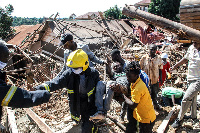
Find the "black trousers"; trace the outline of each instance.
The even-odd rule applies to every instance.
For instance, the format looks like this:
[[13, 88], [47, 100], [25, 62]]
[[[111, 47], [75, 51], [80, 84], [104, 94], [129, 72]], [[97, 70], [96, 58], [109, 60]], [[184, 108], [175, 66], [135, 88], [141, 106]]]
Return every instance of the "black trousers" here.
[[158, 82], [155, 84], [150, 85], [150, 93], [153, 104], [155, 108], [157, 108], [159, 103], [158, 102], [158, 96], [157, 95], [159, 91], [159, 83]]
[[[81, 129], [81, 133], [95, 133], [99, 130], [98, 129], [95, 123], [94, 122], [89, 120], [90, 115], [91, 112], [88, 111], [88, 105], [87, 100], [89, 99], [85, 98], [80, 98], [81, 102], [80, 106], [81, 112], [81, 123], [82, 121]], [[93, 114], [97, 111], [95, 109], [94, 112], [92, 114]]]
[[[133, 110], [129, 108], [128, 107], [127, 114], [127, 118], [129, 121], [129, 122], [126, 127], [126, 132], [124, 133], [136, 133], [137, 131], [137, 121], [133, 116]], [[155, 123], [155, 120], [154, 122], [148, 123], [140, 123], [139, 121], [139, 133], [152, 133], [152, 130]]]

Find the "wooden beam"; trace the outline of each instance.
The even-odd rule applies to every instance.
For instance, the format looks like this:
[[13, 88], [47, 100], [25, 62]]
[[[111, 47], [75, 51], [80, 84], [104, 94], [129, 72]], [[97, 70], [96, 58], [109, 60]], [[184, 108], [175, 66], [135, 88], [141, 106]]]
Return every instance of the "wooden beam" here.
[[107, 114], [107, 117], [116, 124], [119, 128], [125, 132], [126, 131], [126, 127], [115, 119], [115, 117], [114, 119], [111, 115]]
[[25, 53], [22, 49], [17, 46], [16, 46], [18, 50], [19, 48], [20, 52], [22, 52], [27, 59], [29, 59], [33, 64], [34, 61], [30, 58], [28, 54]]
[[178, 110], [180, 110], [180, 106], [174, 106], [168, 115], [163, 121], [157, 130], [157, 133], [164, 133], [165, 130], [168, 125], [169, 121], [170, 121], [172, 116], [175, 112], [178, 113], [177, 109]]
[[200, 31], [197, 30], [177, 22], [173, 21], [170, 20], [153, 14], [140, 10], [133, 6], [126, 6], [125, 8], [124, 6], [122, 13], [127, 16], [134, 18], [136, 18], [147, 23], [150, 23], [156, 26], [158, 26], [162, 28], [167, 30], [176, 34], [180, 37], [181, 37], [193, 40], [199, 43], [200, 42], [199, 37], [200, 39]]
[[54, 131], [44, 122], [40, 119], [40, 117], [29, 108], [24, 108], [24, 109], [29, 116], [33, 119], [41, 130], [45, 133], [54, 133]]

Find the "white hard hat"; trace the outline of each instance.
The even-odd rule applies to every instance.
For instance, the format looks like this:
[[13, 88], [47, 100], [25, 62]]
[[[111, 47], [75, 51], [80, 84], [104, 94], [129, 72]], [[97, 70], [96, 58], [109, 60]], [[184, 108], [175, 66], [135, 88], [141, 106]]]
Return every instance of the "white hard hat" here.
[[166, 53], [162, 53], [161, 58], [168, 58], [168, 55]]

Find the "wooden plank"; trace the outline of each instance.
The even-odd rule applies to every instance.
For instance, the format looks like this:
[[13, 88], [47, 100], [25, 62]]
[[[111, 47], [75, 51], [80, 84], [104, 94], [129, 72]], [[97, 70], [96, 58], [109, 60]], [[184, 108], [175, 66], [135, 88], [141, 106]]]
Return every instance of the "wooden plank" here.
[[200, 16], [181, 16], [180, 19], [181, 21], [186, 20], [187, 20], [190, 19], [188, 20], [194, 19], [199, 20], [200, 18]]
[[9, 125], [7, 125], [9, 129], [9, 132], [14, 133], [18, 133], [18, 131], [15, 119], [15, 114], [14, 116], [15, 110], [14, 112], [11, 108], [7, 107], [6, 110], [7, 108], [7, 121], [8, 119], [7, 124]]
[[198, 12], [200, 11], [200, 8], [190, 8], [188, 9], [180, 9], [180, 14], [185, 13]]
[[29, 55], [24, 52], [20, 47], [16, 46], [16, 48], [20, 50], [20, 52], [22, 52], [27, 59], [28, 59], [33, 63], [34, 62], [29, 56]]
[[54, 133], [54, 131], [52, 131], [52, 129], [45, 123], [40, 119], [40, 117], [29, 108], [24, 108], [24, 109], [29, 116], [33, 119], [41, 130], [46, 133]]
[[[181, 1], [180, 5], [180, 9], [184, 9], [195, 8], [199, 8], [200, 7], [200, 3], [199, 5], [196, 1], [195, 3], [194, 0], [191, 1], [194, 3], [190, 3], [190, 2], [186, 4], [187, 3], [183, 4]], [[182, 0], [182, 1], [183, 1], [184, 0]], [[189, 1], [190, 0], [188, 0], [188, 1]]]
[[180, 17], [193, 16], [199, 16], [200, 14], [200, 12], [194, 12], [190, 13], [182, 13], [181, 12]]
[[114, 119], [111, 115], [107, 114], [107, 117], [117, 125], [121, 130], [126, 131], [126, 127], [115, 119], [115, 117]]
[[[196, 23], [200, 23], [200, 19], [189, 19], [185, 20], [181, 20], [181, 23]], [[199, 25], [200, 25], [200, 24], [199, 24]]]
[[157, 130], [158, 133], [164, 133], [165, 130], [168, 125], [169, 122], [172, 116], [176, 110], [180, 109], [180, 106], [174, 106], [168, 115], [163, 121]]

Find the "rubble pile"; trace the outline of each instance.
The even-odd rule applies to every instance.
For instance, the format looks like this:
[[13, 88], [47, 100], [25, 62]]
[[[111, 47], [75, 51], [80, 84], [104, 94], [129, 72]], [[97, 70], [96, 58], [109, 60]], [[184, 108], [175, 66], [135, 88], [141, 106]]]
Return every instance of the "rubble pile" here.
[[[20, 49], [26, 51], [27, 55], [22, 54], [23, 56], [21, 60], [28, 57], [29, 61], [25, 61], [26, 65], [22, 64], [19, 68], [25, 67], [30, 68], [21, 76], [16, 78], [11, 73], [8, 77], [10, 84], [15, 84], [20, 87], [30, 90], [35, 86], [36, 86], [52, 79], [59, 73], [63, 65], [63, 57], [64, 49], [54, 45], [59, 43], [60, 29], [65, 31], [67, 26], [71, 24], [70, 31], [73, 32], [75, 41], [81, 41], [85, 43], [89, 42], [89, 46], [92, 51], [99, 58], [106, 61], [109, 56], [111, 51], [118, 44], [114, 41], [120, 42], [117, 47], [120, 48], [121, 54], [124, 59], [131, 61], [135, 60], [139, 61], [144, 54], [149, 53], [148, 46], [142, 43], [136, 38], [132, 36], [129, 36], [129, 32], [132, 32], [132, 27], [126, 27], [127, 32], [122, 32], [120, 28], [115, 28], [120, 22], [113, 20], [110, 22], [103, 21], [97, 25], [96, 21], [90, 20], [92, 21], [65, 22], [59, 23], [56, 21], [47, 21], [44, 26], [44, 28], [40, 30], [36, 30], [35, 34], [40, 33], [40, 36], [33, 38], [29, 37], [24, 44], [29, 43], [26, 47], [20, 47]], [[76, 124], [71, 120], [68, 97], [66, 88], [52, 92], [51, 93], [50, 102], [31, 108], [54, 132], [77, 132]], [[122, 133], [124, 132], [120, 124], [124, 126], [127, 121], [126, 116], [124, 122], [120, 119], [119, 115], [121, 107], [117, 101], [113, 99], [111, 104], [111, 108], [106, 119], [106, 122], [102, 123], [98, 123], [99, 129], [102, 133], [111, 132], [118, 132]], [[166, 81], [163, 87], [170, 86], [181, 89], [186, 90], [187, 64], [180, 67], [172, 73], [171, 79], [167, 80]], [[33, 130], [36, 132], [40, 132], [40, 131], [31, 119], [26, 116], [26, 112], [19, 109], [15, 109], [16, 113], [15, 112], [18, 129], [23, 130], [19, 132], [29, 132]], [[187, 49], [181, 48], [179, 44], [173, 44], [173, 46], [169, 46], [164, 50], [160, 48], [158, 51], [167, 53], [169, 58], [168, 59], [171, 65], [172, 66], [182, 59]], [[171, 107], [163, 107], [163, 111], [156, 112], [157, 118], [153, 130], [155, 133], [159, 126], [171, 110]], [[188, 120], [183, 128], [176, 130], [176, 132], [186, 131], [191, 133], [191, 129], [198, 128], [198, 122], [194, 121]], [[105, 65], [94, 64], [94, 67], [100, 72], [100, 79], [106, 81], [110, 80], [106, 74]], [[172, 132], [175, 130], [169, 127], [165, 132]], [[20, 59], [18, 59], [11, 63], [20, 62]], [[124, 21], [120, 21], [121, 26]], [[120, 29], [114, 33], [115, 29]], [[196, 126], [191, 127], [191, 123]], [[38, 39], [37, 41], [33, 41], [33, 39]], [[105, 22], [108, 25], [104, 25]], [[119, 34], [123, 33], [123, 36]], [[199, 115], [197, 119], [200, 119]], [[119, 125], [116, 124], [118, 121]]]

